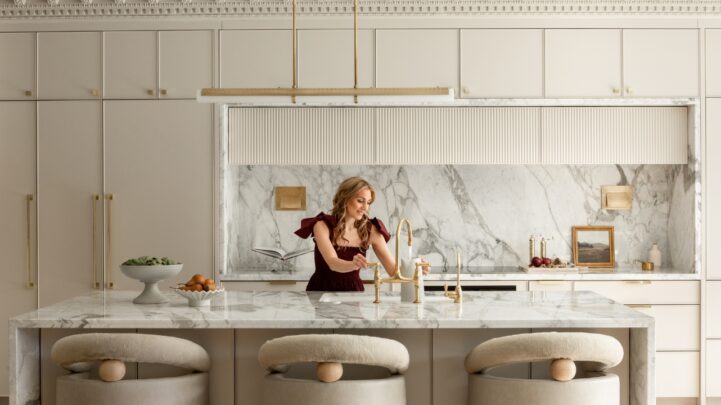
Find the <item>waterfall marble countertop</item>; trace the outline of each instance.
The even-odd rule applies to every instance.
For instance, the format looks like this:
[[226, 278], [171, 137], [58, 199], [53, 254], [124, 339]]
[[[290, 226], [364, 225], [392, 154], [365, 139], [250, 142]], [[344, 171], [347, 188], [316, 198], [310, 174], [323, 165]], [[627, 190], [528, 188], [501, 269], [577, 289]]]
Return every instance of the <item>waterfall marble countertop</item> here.
[[424, 304], [401, 303], [397, 293], [383, 293], [380, 304], [373, 304], [373, 295], [369, 293], [329, 293], [283, 292], [249, 292], [229, 291], [213, 299], [211, 306], [203, 308], [188, 307], [186, 299], [171, 293], [166, 293], [171, 302], [165, 304], [145, 305], [132, 304], [132, 299], [139, 293], [134, 291], [92, 292], [12, 318], [10, 322], [11, 329], [26, 328], [129, 328], [146, 329], [169, 328], [232, 328], [237, 329], [260, 328], [405, 328], [409, 329], [448, 328], [605, 328], [647, 328], [653, 326], [653, 318], [592, 292], [583, 291], [579, 292], [463, 292], [463, 304], [455, 304], [441, 294], [426, 294]]
[[[527, 273], [517, 267], [464, 267], [461, 272], [461, 280], [466, 281], [543, 280], [592, 281], [637, 280], [700, 280], [699, 273], [686, 272], [673, 268], [662, 268], [651, 271], [642, 271], [638, 265], [633, 267], [618, 267], [614, 269], [594, 269], [584, 270], [577, 273]], [[238, 271], [226, 273], [219, 276], [220, 280], [228, 282], [237, 281], [308, 281], [313, 273], [313, 269], [303, 268], [288, 270], [271, 270], [264, 268], [249, 268]], [[456, 276], [455, 268], [434, 268], [429, 275], [425, 276], [426, 281], [454, 281]], [[366, 280], [372, 280], [372, 270], [363, 270], [360, 277]]]

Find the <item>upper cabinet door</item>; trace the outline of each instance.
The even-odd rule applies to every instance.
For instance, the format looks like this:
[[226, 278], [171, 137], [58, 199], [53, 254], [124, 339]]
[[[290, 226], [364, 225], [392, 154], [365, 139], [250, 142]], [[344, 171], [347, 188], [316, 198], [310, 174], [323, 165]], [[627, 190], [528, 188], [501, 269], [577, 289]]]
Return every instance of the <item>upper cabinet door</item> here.
[[226, 30], [221, 32], [220, 43], [220, 77], [221, 87], [230, 88], [238, 87], [243, 88], [259, 88], [292, 87], [292, 32], [288, 30]]
[[623, 40], [624, 92], [626, 96], [645, 97], [672, 97], [697, 96], [699, 92], [698, 59], [698, 30], [692, 29], [630, 29], [623, 31]]
[[706, 97], [721, 97], [721, 29], [710, 29], [706, 31]]
[[197, 89], [213, 87], [213, 39], [211, 31], [164, 31], [159, 33], [159, 98], [195, 98]]
[[101, 95], [102, 60], [101, 56], [102, 42], [102, 32], [44, 32], [38, 34], [38, 98], [45, 99], [99, 99]]
[[376, 57], [377, 63], [376, 82], [378, 87], [453, 87], [458, 95], [459, 73], [459, 38], [458, 30], [437, 30], [377, 30], [376, 35]]
[[481, 29], [479, 30], [461, 30], [461, 59], [460, 63], [461, 79], [461, 97], [498, 98], [527, 97], [543, 97], [542, 71], [543, 51], [543, 30], [531, 29]]
[[[300, 87], [353, 87], [354, 81], [354, 63], [353, 30], [304, 30], [298, 32], [298, 81]], [[373, 31], [367, 30], [359, 30], [358, 35], [358, 86], [362, 88], [373, 87], [375, 82], [374, 72], [375, 60]]]
[[35, 70], [36, 38], [34, 33], [2, 33], [0, 36], [0, 61], [0, 99], [10, 99], [14, 100], [33, 99], [35, 95]]
[[708, 249], [706, 258], [707, 268], [707, 278], [713, 280], [721, 280], [721, 267], [717, 265], [721, 259], [721, 249], [714, 248], [721, 245], [721, 162], [718, 158], [714, 158], [721, 149], [721, 99], [709, 97], [706, 101], [706, 140], [705, 157], [707, 174], [706, 189], [707, 217], [706, 245], [713, 248]]
[[621, 97], [622, 82], [621, 77], [621, 31], [614, 29], [548, 29], [545, 34], [545, 77], [546, 97]]
[[157, 43], [156, 32], [151, 31], [106, 32], [104, 37], [105, 79], [104, 97], [111, 99], [129, 99], [156, 98], [157, 57], [156, 53]]

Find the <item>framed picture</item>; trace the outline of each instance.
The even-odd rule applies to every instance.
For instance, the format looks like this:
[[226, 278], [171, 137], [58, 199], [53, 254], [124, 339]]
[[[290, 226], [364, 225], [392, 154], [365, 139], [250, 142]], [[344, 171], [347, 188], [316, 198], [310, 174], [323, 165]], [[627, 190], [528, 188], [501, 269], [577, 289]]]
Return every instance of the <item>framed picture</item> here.
[[572, 247], [573, 261], [577, 266], [598, 267], [615, 267], [614, 246], [614, 226], [574, 226], [572, 229]]

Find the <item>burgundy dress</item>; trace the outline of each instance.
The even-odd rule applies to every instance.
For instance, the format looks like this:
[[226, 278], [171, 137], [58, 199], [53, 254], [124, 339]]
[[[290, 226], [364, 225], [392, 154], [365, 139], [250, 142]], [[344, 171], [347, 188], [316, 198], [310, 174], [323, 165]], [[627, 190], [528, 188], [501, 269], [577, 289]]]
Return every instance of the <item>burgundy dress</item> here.
[[[359, 270], [355, 270], [347, 273], [342, 273], [331, 270], [329, 266], [324, 259], [316, 243], [314, 251], [315, 267], [315, 272], [311, 277], [306, 289], [308, 291], [364, 291], [364, 287], [359, 275]], [[294, 233], [304, 239], [313, 234], [313, 227], [319, 221], [323, 221], [328, 227], [331, 234], [337, 223], [336, 217], [321, 212], [316, 217], [306, 218], [301, 221], [301, 227]], [[339, 259], [352, 261], [353, 257], [359, 253], [365, 256], [367, 249], [360, 247], [343, 247], [333, 245]], [[387, 242], [390, 238], [390, 235], [381, 221], [375, 217], [369, 220], [368, 228], [375, 226]]]

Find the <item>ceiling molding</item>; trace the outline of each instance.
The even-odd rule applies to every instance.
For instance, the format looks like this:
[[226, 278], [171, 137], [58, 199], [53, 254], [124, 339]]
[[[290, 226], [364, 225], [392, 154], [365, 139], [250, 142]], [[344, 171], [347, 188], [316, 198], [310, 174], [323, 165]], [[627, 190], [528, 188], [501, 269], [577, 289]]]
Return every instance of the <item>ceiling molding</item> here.
[[[366, 16], [494, 16], [534, 15], [545, 16], [574, 15], [607, 16], [630, 15], [665, 15], [688, 16], [721, 15], [721, 0], [666, 0], [652, 1], [618, 0], [594, 1], [586, 0], [371, 0], [360, 0], [359, 14]], [[83, 19], [109, 17], [116, 18], [120, 17], [227, 16], [288, 16], [292, 13], [290, 0], [0, 0], [0, 19], [74, 18]], [[352, 0], [298, 0], [298, 15], [343, 16], [352, 14]]]

